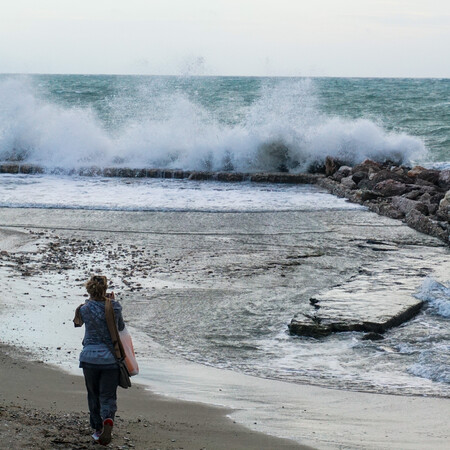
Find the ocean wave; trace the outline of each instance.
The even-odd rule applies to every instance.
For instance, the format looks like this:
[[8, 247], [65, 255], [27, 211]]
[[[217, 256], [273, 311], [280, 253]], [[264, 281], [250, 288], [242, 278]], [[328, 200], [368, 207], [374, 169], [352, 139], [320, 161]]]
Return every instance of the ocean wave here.
[[354, 120], [324, 115], [318, 111], [314, 84], [312, 80], [285, 81], [272, 85], [263, 85], [259, 97], [246, 108], [236, 108], [237, 122], [228, 123], [218, 119], [213, 112], [181, 91], [167, 92], [154, 100], [152, 92], [145, 105], [152, 109], [151, 114], [139, 114], [129, 117], [125, 111], [133, 100], [117, 101], [115, 115], [126, 117], [121, 127], [110, 127], [92, 106], [74, 106], [69, 103], [50, 101], [48, 96], [40, 95], [30, 81], [13, 77], [0, 82], [0, 161], [18, 160], [38, 164], [47, 168], [58, 167], [70, 169], [88, 165], [130, 167], [172, 168], [190, 170], [281, 171], [302, 172], [323, 161], [326, 155], [335, 156], [353, 165], [367, 158], [382, 161], [388, 159], [401, 163], [423, 157], [426, 153], [424, 143], [418, 138], [402, 133], [387, 132], [381, 125], [364, 118]]
[[429, 311], [445, 318], [450, 318], [450, 287], [444, 285], [431, 278], [426, 278], [419, 291], [415, 296], [421, 300], [427, 303]]
[[409, 373], [416, 376], [429, 379], [433, 381], [445, 383], [450, 383], [450, 345], [441, 344], [441, 348], [439, 352], [432, 350], [422, 352], [417, 363], [411, 366], [408, 370]]

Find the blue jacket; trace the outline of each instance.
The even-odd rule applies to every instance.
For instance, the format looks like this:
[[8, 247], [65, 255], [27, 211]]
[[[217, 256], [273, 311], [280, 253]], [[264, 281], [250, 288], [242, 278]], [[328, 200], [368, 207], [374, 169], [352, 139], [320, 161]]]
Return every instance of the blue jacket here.
[[[105, 318], [105, 302], [88, 299], [80, 309], [81, 318], [85, 326], [85, 335], [82, 343], [83, 347], [79, 359], [80, 363], [108, 365], [117, 363], [114, 355], [111, 351], [112, 346], [112, 342]], [[122, 315], [122, 307], [118, 302], [113, 300], [112, 303], [115, 315], [117, 328], [120, 332], [125, 327]]]

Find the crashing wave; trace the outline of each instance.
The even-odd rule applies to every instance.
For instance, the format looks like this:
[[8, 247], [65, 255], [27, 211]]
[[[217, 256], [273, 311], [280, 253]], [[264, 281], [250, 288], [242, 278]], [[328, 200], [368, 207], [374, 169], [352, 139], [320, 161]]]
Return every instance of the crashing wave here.
[[[151, 95], [147, 103], [153, 110], [147, 114], [142, 113], [136, 118], [126, 118], [118, 128], [106, 123], [92, 107], [71, 106], [50, 101], [37, 94], [31, 83], [23, 79], [10, 78], [0, 82], [0, 161], [23, 161], [47, 167], [75, 168], [88, 165], [166, 168], [171, 169], [253, 172], [266, 171], [304, 172], [323, 162], [328, 154], [353, 165], [368, 158], [379, 161], [391, 160], [401, 164], [426, 153], [423, 141], [403, 133], [389, 133], [373, 121], [366, 119], [352, 120], [327, 116], [317, 111], [313, 82], [309, 80], [290, 81], [262, 88], [260, 97], [247, 108], [238, 110], [240, 119], [233, 123], [220, 120], [209, 110], [180, 92], [167, 93], [153, 102]], [[120, 116], [127, 104], [117, 102], [115, 114]]]
[[419, 291], [415, 296], [426, 303], [428, 306], [428, 310], [432, 313], [446, 318], [450, 318], [450, 287], [444, 285], [431, 278], [426, 278]]

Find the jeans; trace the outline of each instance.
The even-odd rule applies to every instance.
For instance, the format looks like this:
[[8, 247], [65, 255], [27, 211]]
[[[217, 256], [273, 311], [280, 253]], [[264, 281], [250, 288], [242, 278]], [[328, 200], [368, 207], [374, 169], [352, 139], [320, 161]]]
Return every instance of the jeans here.
[[102, 430], [104, 420], [108, 418], [114, 419], [115, 414], [117, 410], [117, 397], [116, 393], [119, 381], [119, 368], [113, 368], [103, 369], [99, 364], [99, 368], [83, 368], [84, 377], [88, 395], [88, 402], [90, 414], [90, 426], [97, 431]]

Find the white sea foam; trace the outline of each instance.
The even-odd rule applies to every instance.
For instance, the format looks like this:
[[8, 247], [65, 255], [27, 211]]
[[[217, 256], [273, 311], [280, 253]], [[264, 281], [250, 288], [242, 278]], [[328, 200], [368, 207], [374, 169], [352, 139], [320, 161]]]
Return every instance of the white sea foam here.
[[148, 98], [135, 98], [136, 102], [143, 105], [143, 110], [131, 117], [125, 111], [133, 99], [120, 100], [120, 96], [110, 106], [117, 109], [113, 113], [124, 118], [120, 127], [105, 123], [91, 107], [82, 107], [52, 102], [36, 93], [31, 83], [21, 79], [10, 78], [0, 82], [0, 160], [19, 158], [48, 167], [72, 168], [87, 165], [179, 168], [201, 170], [218, 170], [229, 169], [245, 171], [288, 169], [293, 172], [303, 171], [327, 155], [337, 156], [353, 164], [368, 158], [379, 160], [390, 159], [405, 162], [424, 155], [426, 151], [422, 140], [402, 133], [388, 133], [379, 124], [367, 119], [354, 120], [327, 116], [318, 112], [313, 80], [304, 80], [279, 82], [275, 85], [263, 85], [259, 98], [249, 106], [235, 105], [237, 120], [231, 124], [218, 119], [216, 114], [182, 92], [176, 91], [159, 95], [144, 90], [139, 94]]
[[49, 166], [73, 167], [93, 160], [93, 154], [98, 162], [103, 158], [107, 160], [112, 147], [112, 141], [101, 127], [100, 122], [92, 110], [84, 108], [66, 108], [46, 102], [35, 96], [30, 85], [22, 80], [11, 79], [1, 82], [0, 87], [0, 159], [6, 159], [10, 156], [24, 157], [26, 161], [33, 162]]
[[432, 350], [424, 351], [420, 354], [418, 362], [409, 368], [408, 372], [416, 376], [429, 379], [437, 382], [450, 383], [450, 345], [444, 342], [435, 345], [439, 345], [438, 352], [434, 347]]
[[263, 185], [251, 183], [200, 182], [183, 180], [103, 178], [59, 176], [50, 175], [42, 176], [10, 175], [0, 173], [0, 207], [66, 208], [73, 209], [121, 210], [136, 211], [246, 211], [251, 212], [262, 211], [326, 210], [359, 209], [361, 206], [350, 203], [343, 199], [339, 199], [312, 186]]
[[432, 312], [445, 318], [450, 318], [450, 287], [444, 285], [436, 281], [432, 278], [427, 278], [423, 283], [419, 291], [416, 295], [416, 297], [426, 302], [431, 310]]
[[[415, 363], [408, 368], [409, 373], [422, 378], [426, 378], [435, 381], [445, 383], [450, 383], [450, 346], [448, 342], [448, 326], [447, 322], [450, 317], [450, 287], [435, 280], [429, 276], [423, 283], [416, 297], [424, 301], [427, 306], [424, 314], [434, 316], [438, 319], [433, 325], [433, 329], [423, 333], [422, 338], [408, 347], [411, 353], [418, 353], [418, 357]], [[425, 318], [424, 324], [427, 328], [427, 322]]]

